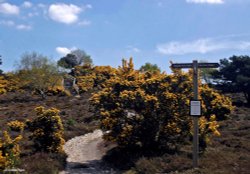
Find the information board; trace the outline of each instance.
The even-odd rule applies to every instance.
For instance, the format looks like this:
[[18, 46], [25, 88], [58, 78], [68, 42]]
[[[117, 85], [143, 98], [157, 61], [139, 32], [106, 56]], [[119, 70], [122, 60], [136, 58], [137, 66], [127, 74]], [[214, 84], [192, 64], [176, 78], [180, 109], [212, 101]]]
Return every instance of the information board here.
[[193, 116], [201, 116], [201, 101], [197, 100], [193, 100], [191, 101], [190, 102], [190, 115]]

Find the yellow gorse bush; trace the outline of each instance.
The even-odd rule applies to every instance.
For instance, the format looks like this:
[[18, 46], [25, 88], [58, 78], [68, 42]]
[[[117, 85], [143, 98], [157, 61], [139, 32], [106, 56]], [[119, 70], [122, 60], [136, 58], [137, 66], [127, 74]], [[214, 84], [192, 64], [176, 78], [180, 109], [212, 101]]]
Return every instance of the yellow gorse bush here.
[[[173, 70], [173, 74], [157, 73], [149, 73], [151, 72], [142, 73], [134, 69], [133, 62], [131, 58], [129, 61], [123, 60], [122, 65], [116, 70], [114, 75], [105, 81], [102, 89], [98, 92], [93, 94], [91, 101], [96, 110], [96, 114], [100, 116], [101, 123], [100, 127], [106, 132], [104, 136], [107, 140], [113, 141], [117, 143], [121, 146], [138, 146], [146, 148], [158, 147], [171, 148], [176, 148], [187, 140], [192, 136], [192, 117], [189, 116], [189, 103], [193, 96], [193, 92], [192, 71], [186, 72], [179, 70]], [[203, 117], [200, 119], [201, 125], [207, 125], [200, 127], [201, 135], [207, 135], [211, 133], [219, 136], [217, 121], [225, 118], [233, 108], [230, 100], [207, 86], [200, 83], [200, 98], [202, 102]], [[201, 139], [206, 136], [200, 136]]]
[[12, 73], [6, 73], [8, 74], [0, 75], [0, 94], [3, 94], [7, 92], [20, 90], [20, 81], [17, 76]]
[[48, 87], [47, 91], [46, 89], [46, 94], [49, 95], [54, 96], [54, 95], [69, 96], [71, 95], [69, 91], [64, 88], [64, 86], [58, 84], [58, 85], [52, 87]]
[[80, 92], [85, 92], [90, 90], [96, 87], [98, 88], [102, 88], [105, 82], [116, 75], [116, 69], [111, 67], [112, 66], [97, 66], [93, 67], [85, 65], [81, 66], [76, 66], [74, 70], [74, 73], [77, 80], [77, 85], [79, 86], [80, 90]]
[[22, 138], [22, 136], [20, 135], [13, 139], [10, 136], [7, 131], [5, 131], [3, 132], [3, 136], [4, 137], [0, 138], [0, 171], [3, 170], [8, 167], [14, 167], [16, 163], [19, 159], [20, 153], [20, 148], [18, 143], [19, 143]]
[[31, 138], [32, 138], [34, 142], [34, 146], [37, 151], [41, 151], [50, 152], [60, 153], [63, 152], [63, 146], [65, 142], [64, 138], [63, 137], [63, 130], [64, 132], [63, 125], [61, 119], [59, 115], [59, 110], [52, 108], [46, 110], [44, 107], [41, 106], [36, 108], [35, 109], [37, 116], [37, 118], [32, 121], [27, 122], [28, 126], [32, 133]]
[[8, 121], [7, 126], [13, 131], [23, 131], [25, 127], [25, 123], [17, 120], [9, 122]]
[[4, 76], [0, 75], [0, 94], [3, 94], [7, 92], [7, 90], [8, 82]]

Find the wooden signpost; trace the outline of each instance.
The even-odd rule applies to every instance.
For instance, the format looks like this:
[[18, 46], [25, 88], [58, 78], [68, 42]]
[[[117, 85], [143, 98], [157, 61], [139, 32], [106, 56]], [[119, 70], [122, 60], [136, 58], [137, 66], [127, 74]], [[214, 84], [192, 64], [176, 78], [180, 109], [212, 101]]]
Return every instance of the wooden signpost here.
[[198, 167], [198, 162], [199, 144], [199, 127], [198, 120], [199, 122], [199, 117], [201, 114], [201, 104], [198, 98], [199, 93], [198, 92], [198, 69], [201, 68], [218, 68], [220, 64], [216, 63], [198, 63], [198, 61], [197, 60], [193, 60], [193, 63], [176, 63], [171, 65], [172, 68], [176, 68], [180, 69], [187, 68], [192, 68], [193, 70], [193, 86], [194, 96], [192, 101], [190, 101], [190, 115], [193, 116], [194, 133], [193, 134], [193, 167], [196, 168]]

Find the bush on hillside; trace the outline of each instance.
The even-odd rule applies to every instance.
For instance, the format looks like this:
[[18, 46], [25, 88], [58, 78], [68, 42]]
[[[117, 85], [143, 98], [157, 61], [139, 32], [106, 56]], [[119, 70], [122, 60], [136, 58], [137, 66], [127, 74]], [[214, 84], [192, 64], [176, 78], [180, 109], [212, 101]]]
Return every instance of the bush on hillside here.
[[38, 151], [47, 152], [58, 153], [62, 153], [63, 151], [63, 146], [65, 142], [64, 138], [63, 137], [63, 131], [64, 131], [61, 119], [59, 115], [59, 110], [52, 108], [46, 110], [44, 107], [41, 106], [36, 108], [35, 109], [37, 116], [33, 121], [27, 122], [28, 127], [31, 131], [32, 133], [31, 138], [34, 142], [34, 146], [37, 152]]
[[13, 139], [12, 139], [7, 131], [5, 131], [3, 132], [3, 136], [4, 137], [0, 138], [0, 171], [4, 170], [4, 169], [9, 167], [9, 168], [13, 167], [18, 163], [20, 154], [20, 148], [18, 143], [22, 138], [22, 136], [20, 135]]
[[[123, 59], [123, 65], [117, 69], [116, 75], [106, 81], [103, 89], [92, 96], [91, 102], [95, 109], [97, 115], [100, 115], [101, 127], [105, 133], [104, 138], [117, 143], [122, 147], [141, 147], [150, 150], [150, 149], [159, 148], [176, 150], [180, 145], [187, 142], [192, 133], [192, 117], [189, 116], [189, 102], [192, 97], [192, 72], [183, 72], [179, 70], [174, 70], [172, 74], [168, 75], [163, 73], [152, 73], [148, 72], [144, 73], [134, 70], [132, 59], [129, 62]], [[223, 118], [224, 115], [230, 113], [232, 106], [230, 100], [211, 89], [206, 86], [201, 86], [200, 91], [212, 90], [213, 94], [212, 98], [205, 97], [208, 93], [201, 95], [203, 113], [204, 117], [200, 118], [200, 121], [204, 122], [203, 127], [200, 127], [205, 135], [211, 132], [218, 135], [218, 124], [214, 115], [216, 112], [220, 113], [219, 118]], [[201, 136], [202, 132], [199, 138], [207, 138], [207, 136]], [[205, 106], [206, 103], [210, 105]]]
[[8, 121], [7, 125], [10, 129], [12, 131], [22, 132], [23, 131], [25, 127], [25, 123], [17, 120], [9, 122]]
[[76, 66], [73, 72], [73, 75], [76, 77], [77, 81], [77, 85], [79, 86], [81, 94], [83, 92], [84, 92], [88, 91], [96, 87], [98, 88], [102, 88], [106, 81], [111, 78], [116, 74], [116, 69], [109, 66], [96, 66], [92, 68], [93, 67], [86, 65], [82, 65], [84, 66]]

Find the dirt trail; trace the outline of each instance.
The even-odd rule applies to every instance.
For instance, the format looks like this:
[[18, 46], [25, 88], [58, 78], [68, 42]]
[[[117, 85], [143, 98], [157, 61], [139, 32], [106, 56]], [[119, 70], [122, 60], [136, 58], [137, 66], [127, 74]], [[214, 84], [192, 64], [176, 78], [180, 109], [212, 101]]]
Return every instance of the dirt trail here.
[[110, 174], [114, 174], [115, 172], [111, 170], [113, 169], [108, 170], [106, 169], [104, 170], [101, 164], [101, 160], [103, 156], [107, 151], [108, 147], [103, 146], [104, 141], [102, 138], [103, 134], [101, 130], [95, 130], [93, 133], [89, 133], [82, 136], [79, 136], [72, 139], [66, 142], [67, 143], [63, 146], [65, 151], [68, 156], [67, 161], [66, 171], [60, 172], [60, 174]]

